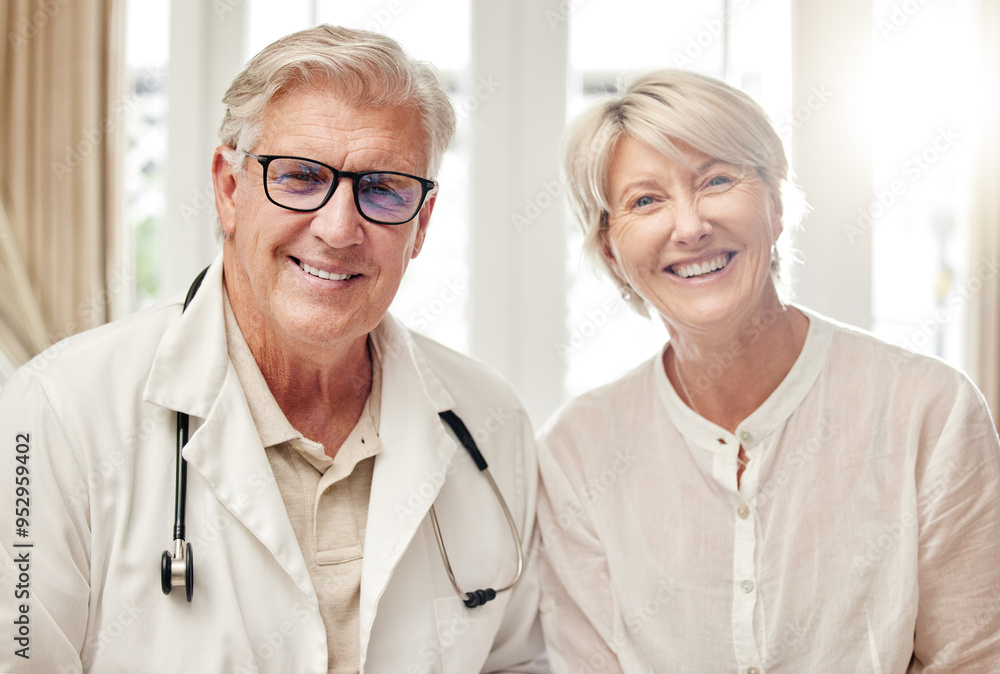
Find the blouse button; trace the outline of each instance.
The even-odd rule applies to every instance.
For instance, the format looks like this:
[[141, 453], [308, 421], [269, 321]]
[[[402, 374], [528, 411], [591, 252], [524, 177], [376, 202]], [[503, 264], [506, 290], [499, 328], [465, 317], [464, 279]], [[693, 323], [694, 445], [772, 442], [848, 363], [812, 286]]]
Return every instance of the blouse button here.
[[747, 519], [750, 513], [749, 507], [745, 504], [740, 504], [737, 509], [738, 516], [742, 519]]
[[743, 442], [751, 442], [753, 438], [752, 434], [746, 431], [741, 431], [739, 435]]
[[748, 668], [746, 674], [761, 674], [761, 670], [757, 667], [753, 666]]
[[740, 585], [741, 590], [745, 593], [749, 593], [753, 591], [754, 587], [754, 583], [749, 580], [743, 580]]

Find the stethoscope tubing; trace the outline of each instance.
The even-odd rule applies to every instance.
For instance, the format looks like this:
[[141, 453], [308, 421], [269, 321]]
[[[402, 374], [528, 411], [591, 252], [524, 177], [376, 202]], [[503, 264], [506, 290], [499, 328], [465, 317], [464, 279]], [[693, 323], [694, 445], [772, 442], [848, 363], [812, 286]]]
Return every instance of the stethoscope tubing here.
[[[439, 550], [449, 580], [454, 590], [466, 606], [471, 609], [491, 601], [499, 594], [513, 589], [520, 581], [523, 571], [523, 546], [515, 521], [499, 488], [489, 471], [487, 463], [461, 418], [451, 410], [439, 412], [439, 417], [451, 430], [472, 459], [481, 473], [485, 475], [502, 508], [515, 543], [517, 558], [516, 572], [512, 581], [499, 589], [487, 588], [465, 593], [458, 583], [451, 565], [434, 506], [430, 506], [429, 513]], [[192, 602], [194, 580], [191, 547], [185, 540], [187, 463], [183, 456], [183, 448], [187, 445], [189, 430], [189, 415], [183, 412], [177, 412], [177, 428], [174, 523], [173, 530], [174, 552], [164, 551], [161, 556], [161, 591], [168, 596], [173, 587], [184, 587], [187, 602]], [[182, 313], [186, 310], [199, 288], [208, 270], [207, 266], [193, 281], [187, 293], [182, 309]]]
[[[169, 551], [164, 551], [161, 556], [161, 590], [167, 596], [174, 587], [184, 587], [187, 603], [192, 601], [194, 584], [193, 561], [190, 544], [185, 542], [186, 502], [186, 486], [187, 463], [181, 454], [188, 440], [189, 426], [189, 414], [177, 412], [175, 496], [173, 535], [174, 550], [172, 555]], [[196, 277], [189, 288], [182, 309], [182, 313], [186, 310], [199, 288], [208, 270], [207, 266]]]
[[517, 567], [514, 579], [508, 584], [498, 589], [487, 588], [465, 593], [459, 585], [452, 569], [433, 503], [429, 509], [429, 514], [440, 554], [450, 582], [455, 591], [467, 607], [474, 608], [494, 599], [497, 594], [513, 589], [520, 580], [523, 570], [523, 547], [518, 530], [505, 499], [490, 472], [486, 461], [461, 418], [451, 410], [439, 413], [440, 418], [452, 429], [460, 443], [467, 451], [479, 470], [486, 477], [502, 508], [514, 539], [517, 555]]

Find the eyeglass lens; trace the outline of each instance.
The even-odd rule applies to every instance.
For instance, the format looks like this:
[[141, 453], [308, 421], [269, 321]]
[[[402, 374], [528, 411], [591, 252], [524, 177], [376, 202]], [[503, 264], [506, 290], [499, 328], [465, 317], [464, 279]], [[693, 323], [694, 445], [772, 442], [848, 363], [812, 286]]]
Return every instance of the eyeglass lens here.
[[[334, 172], [326, 166], [305, 160], [288, 158], [275, 158], [268, 163], [266, 184], [270, 198], [280, 205], [297, 210], [311, 210], [319, 207], [330, 192], [335, 179]], [[392, 173], [368, 173], [358, 178], [354, 187], [358, 206], [363, 216], [373, 220], [392, 223], [409, 221], [416, 214], [423, 196], [423, 185], [416, 178]]]

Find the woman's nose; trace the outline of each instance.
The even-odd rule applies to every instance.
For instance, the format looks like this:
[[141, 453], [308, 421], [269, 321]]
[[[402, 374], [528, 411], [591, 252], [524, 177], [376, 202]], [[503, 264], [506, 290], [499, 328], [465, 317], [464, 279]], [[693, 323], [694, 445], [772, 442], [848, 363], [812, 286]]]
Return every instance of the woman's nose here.
[[675, 244], [683, 246], [695, 246], [712, 233], [712, 226], [703, 215], [696, 200], [684, 199], [676, 201], [674, 227], [671, 233], [671, 239]]

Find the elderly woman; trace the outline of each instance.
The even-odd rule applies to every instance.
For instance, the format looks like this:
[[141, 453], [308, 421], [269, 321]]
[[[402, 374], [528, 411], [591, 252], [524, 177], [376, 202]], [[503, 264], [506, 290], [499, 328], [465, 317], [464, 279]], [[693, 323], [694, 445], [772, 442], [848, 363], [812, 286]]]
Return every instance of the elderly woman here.
[[569, 132], [564, 162], [574, 206], [586, 233], [586, 249], [611, 275], [635, 309], [655, 314], [666, 325], [670, 338], [660, 353], [625, 376], [569, 403], [541, 432], [542, 493], [538, 517], [544, 545], [542, 615], [551, 659], [556, 672], [818, 673], [1000, 672], [1000, 446], [984, 399], [966, 377], [939, 361], [904, 351], [783, 300], [777, 286], [777, 245], [785, 224], [788, 165], [780, 141], [760, 107], [741, 92], [706, 76], [664, 70], [641, 78], [620, 95], [587, 111]]

